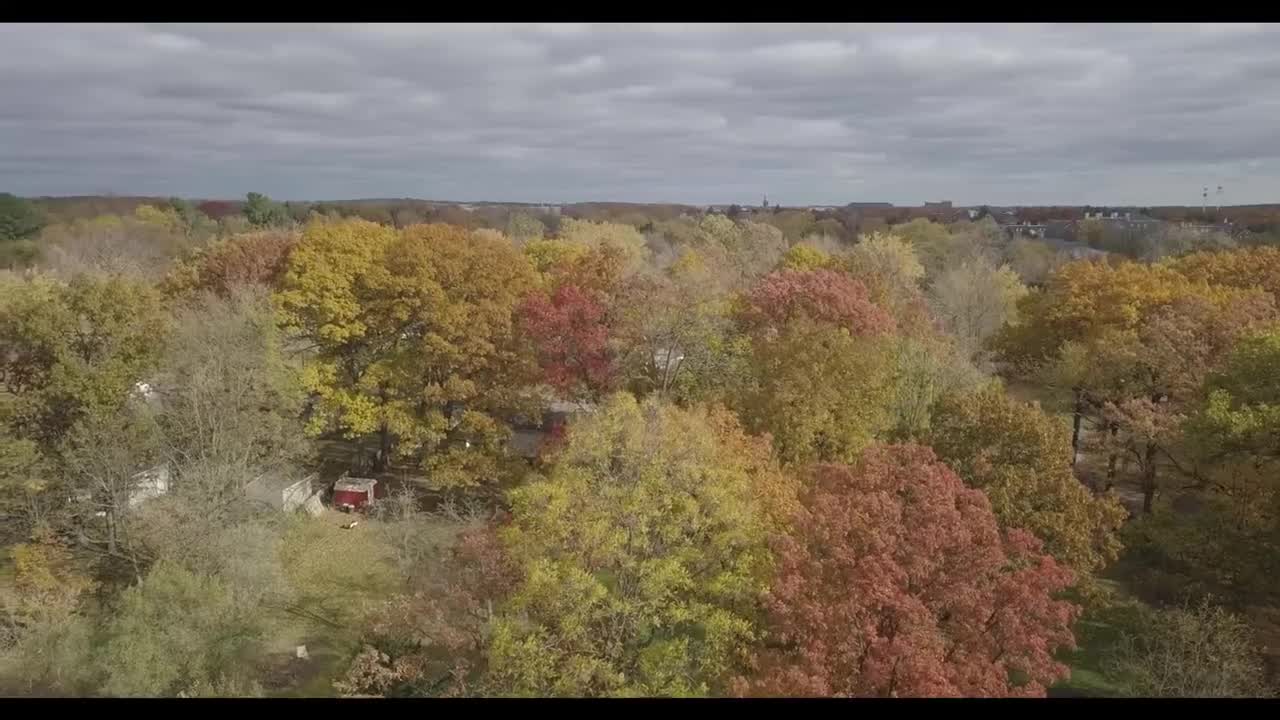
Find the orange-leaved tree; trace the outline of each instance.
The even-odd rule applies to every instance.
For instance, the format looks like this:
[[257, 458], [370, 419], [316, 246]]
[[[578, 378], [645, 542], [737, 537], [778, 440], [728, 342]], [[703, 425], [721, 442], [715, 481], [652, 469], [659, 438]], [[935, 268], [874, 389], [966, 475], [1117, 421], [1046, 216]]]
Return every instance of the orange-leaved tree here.
[[1067, 675], [1067, 668], [1054, 659], [1054, 651], [1075, 646], [1070, 627], [1078, 608], [1054, 597], [1072, 581], [1072, 573], [1041, 551], [1039, 541], [1023, 530], [1000, 531], [984, 493], [969, 488], [927, 448], [913, 445], [873, 446], [854, 466], [820, 465], [812, 468], [791, 531], [777, 542], [778, 572], [766, 599], [769, 635], [757, 659], [756, 673], [735, 682], [737, 693], [750, 695], [891, 697], [980, 696], [1042, 696], [1048, 686]]

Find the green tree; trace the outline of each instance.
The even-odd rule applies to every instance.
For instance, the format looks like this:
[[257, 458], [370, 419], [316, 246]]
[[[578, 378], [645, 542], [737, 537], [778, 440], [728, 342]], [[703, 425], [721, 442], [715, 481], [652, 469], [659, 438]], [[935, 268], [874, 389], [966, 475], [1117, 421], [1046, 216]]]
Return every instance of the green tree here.
[[4, 244], [31, 238], [38, 234], [45, 224], [45, 218], [32, 202], [8, 193], [0, 193], [0, 247]]
[[988, 376], [979, 371], [947, 337], [896, 337], [891, 344], [891, 358], [893, 370], [893, 395], [890, 405], [890, 437], [896, 440], [922, 441], [929, 429], [938, 403], [945, 397], [975, 389], [988, 380]]
[[253, 660], [260, 652], [264, 622], [259, 609], [238, 599], [235, 589], [215, 576], [200, 576], [176, 565], [163, 562], [154, 567], [141, 584], [124, 590], [118, 608], [105, 628], [100, 660], [106, 677], [102, 690], [106, 695], [132, 697], [220, 694], [243, 695], [258, 694]]
[[951, 259], [953, 239], [946, 226], [925, 218], [916, 218], [908, 222], [894, 226], [894, 233], [910, 245], [929, 277], [934, 277], [947, 268]]
[[263, 228], [280, 227], [289, 225], [292, 221], [289, 211], [285, 206], [260, 193], [251, 192], [246, 195], [246, 201], [243, 211], [245, 217], [252, 227]]

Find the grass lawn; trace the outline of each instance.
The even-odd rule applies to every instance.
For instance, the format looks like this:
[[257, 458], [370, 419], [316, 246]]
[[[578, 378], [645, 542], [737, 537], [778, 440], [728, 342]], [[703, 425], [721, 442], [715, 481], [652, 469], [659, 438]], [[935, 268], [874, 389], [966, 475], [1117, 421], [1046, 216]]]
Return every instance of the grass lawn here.
[[1121, 697], [1129, 694], [1124, 687], [1107, 678], [1103, 670], [1107, 652], [1115, 643], [1123, 630], [1131, 630], [1131, 598], [1121, 584], [1113, 580], [1098, 580], [1111, 598], [1108, 607], [1088, 610], [1077, 622], [1074, 629], [1078, 649], [1064, 655], [1062, 661], [1069, 665], [1071, 672], [1070, 678], [1052, 689], [1066, 695], [1090, 697]]
[[[413, 566], [420, 572], [449, 550], [464, 524], [441, 518], [428, 518], [410, 525], [329, 510], [317, 518], [298, 518], [286, 534], [282, 552], [290, 582], [299, 593], [296, 603], [314, 617], [328, 618], [334, 624], [307, 619], [282, 610], [273, 611], [271, 636], [265, 638], [262, 656], [264, 692], [268, 697], [333, 697], [336, 693], [331, 683], [345, 673], [349, 661], [359, 649], [367, 617], [382, 602], [405, 589], [405, 568], [397, 565], [407, 557], [419, 557]], [[296, 658], [297, 645], [306, 645], [308, 659]], [[344, 531], [340, 525], [358, 519], [358, 527]]]

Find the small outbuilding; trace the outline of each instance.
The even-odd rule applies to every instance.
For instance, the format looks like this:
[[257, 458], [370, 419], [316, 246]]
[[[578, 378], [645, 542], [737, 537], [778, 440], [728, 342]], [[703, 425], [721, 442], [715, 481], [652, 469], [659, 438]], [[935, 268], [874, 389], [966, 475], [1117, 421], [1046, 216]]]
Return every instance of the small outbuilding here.
[[332, 504], [334, 508], [345, 511], [356, 511], [363, 510], [376, 499], [385, 495], [385, 485], [377, 480], [370, 478], [362, 478], [342, 477], [336, 481], [333, 487]]
[[269, 474], [257, 478], [246, 487], [246, 494], [251, 500], [263, 503], [274, 509], [286, 512], [293, 512], [299, 509], [304, 509], [313, 498], [317, 500], [322, 488], [315, 473], [302, 477], [286, 474]]
[[151, 499], [168, 493], [170, 485], [170, 475], [169, 468], [165, 465], [160, 465], [135, 474], [132, 478], [133, 486], [128, 497], [128, 504], [130, 508], [136, 507]]

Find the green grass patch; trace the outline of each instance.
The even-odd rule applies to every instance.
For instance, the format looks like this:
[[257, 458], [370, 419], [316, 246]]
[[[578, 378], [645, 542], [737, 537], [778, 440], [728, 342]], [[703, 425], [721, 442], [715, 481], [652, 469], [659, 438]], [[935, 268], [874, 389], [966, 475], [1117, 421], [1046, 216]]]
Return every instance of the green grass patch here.
[[1118, 581], [1096, 580], [1100, 591], [1095, 599], [1090, 602], [1074, 627], [1077, 649], [1064, 655], [1059, 659], [1070, 667], [1070, 678], [1058, 684], [1057, 688], [1071, 690], [1072, 694], [1091, 697], [1122, 697], [1133, 695], [1122, 683], [1108, 674], [1105, 669], [1108, 653], [1124, 633], [1134, 633], [1140, 628], [1142, 607]]

